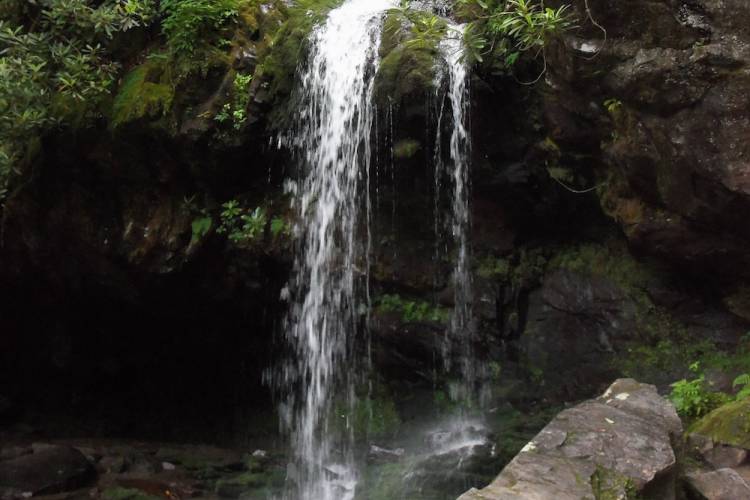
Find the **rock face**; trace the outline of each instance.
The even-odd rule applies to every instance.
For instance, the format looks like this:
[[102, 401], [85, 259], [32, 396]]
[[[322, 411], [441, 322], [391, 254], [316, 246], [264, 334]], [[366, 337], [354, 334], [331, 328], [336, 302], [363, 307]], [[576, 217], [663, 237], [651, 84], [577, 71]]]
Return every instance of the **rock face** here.
[[34, 453], [21, 456], [17, 458], [0, 462], [0, 498], [24, 498], [33, 495], [58, 493], [71, 490], [85, 486], [97, 476], [93, 467], [81, 452], [73, 448], [61, 446], [52, 446], [43, 448]]
[[[589, 0], [590, 18], [583, 0], [574, 1], [583, 27], [569, 43], [575, 50], [562, 50], [552, 58], [550, 80], [555, 91], [545, 111], [554, 139], [575, 149], [599, 149], [607, 171], [601, 175], [608, 180], [600, 192], [604, 208], [619, 222], [632, 244], [643, 252], [667, 258], [696, 273], [708, 272], [730, 281], [748, 277], [747, 226], [742, 221], [750, 208], [750, 168], [746, 139], [750, 129], [748, 84], [750, 55], [750, 5], [742, 0], [698, 0], [689, 2], [638, 0], [624, 3], [614, 0]], [[613, 126], [591, 127], [597, 123]], [[593, 18], [603, 29], [591, 23]]]
[[682, 432], [682, 425], [672, 405], [659, 396], [654, 386], [639, 383], [631, 379], [619, 379], [601, 397], [586, 402], [562, 412], [527, 445], [489, 486], [481, 490], [473, 489], [461, 496], [460, 500], [550, 499], [572, 500], [601, 498], [604, 494], [618, 499], [634, 493], [646, 495], [650, 498], [675, 499], [676, 459], [671, 440]]
[[622, 289], [610, 280], [600, 276], [588, 276], [578, 272], [560, 269], [545, 277], [541, 289], [531, 293], [527, 328], [519, 340], [530, 363], [548, 373], [568, 372], [572, 366], [576, 366], [576, 371], [560, 381], [561, 385], [574, 385], [593, 394], [602, 389], [596, 385], [602, 380], [611, 381], [614, 377], [608, 355], [620, 341], [632, 336], [635, 331], [635, 306]]

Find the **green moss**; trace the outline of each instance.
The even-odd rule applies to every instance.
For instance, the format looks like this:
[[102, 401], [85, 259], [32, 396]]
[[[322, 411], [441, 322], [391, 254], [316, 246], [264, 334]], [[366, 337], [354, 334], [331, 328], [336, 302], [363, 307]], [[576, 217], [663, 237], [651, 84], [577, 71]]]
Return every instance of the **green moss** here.
[[104, 491], [101, 496], [102, 500], [159, 500], [161, 497], [149, 495], [138, 489], [118, 487], [112, 487], [105, 490]]
[[113, 102], [112, 113], [112, 123], [114, 127], [140, 119], [158, 119], [169, 113], [174, 97], [174, 89], [168, 81], [165, 69], [161, 64], [154, 62], [147, 62], [134, 69], [125, 76]]
[[550, 269], [560, 268], [605, 277], [615, 282], [628, 292], [634, 292], [641, 293], [649, 279], [650, 274], [644, 265], [635, 260], [624, 245], [613, 242], [607, 245], [591, 244], [585, 244], [569, 248], [553, 257], [550, 262]]
[[635, 500], [638, 496], [634, 482], [629, 478], [615, 471], [597, 465], [596, 470], [592, 476], [590, 482], [596, 500]]
[[401, 102], [404, 97], [434, 88], [435, 82], [436, 61], [439, 55], [438, 44], [448, 28], [445, 22], [427, 13], [394, 8], [386, 16], [380, 50], [381, 60], [375, 84], [376, 99], [382, 104], [390, 102]]
[[382, 389], [369, 398], [359, 401], [355, 410], [355, 433], [360, 437], [366, 437], [369, 439], [379, 439], [395, 435], [401, 424], [401, 420], [393, 400], [388, 392]]
[[394, 157], [398, 159], [408, 159], [414, 157], [421, 148], [420, 142], [413, 139], [404, 139], [397, 142], [394, 146]]
[[299, 0], [290, 7], [281, 9], [286, 19], [276, 26], [269, 26], [264, 36], [265, 42], [259, 54], [259, 73], [255, 76], [264, 78], [268, 83], [269, 99], [273, 106], [269, 118], [270, 128], [282, 128], [287, 125], [293, 104], [289, 98], [294, 87], [296, 70], [307, 49], [307, 42], [312, 29], [324, 20], [328, 12], [342, 3], [342, 0]]
[[750, 397], [742, 400], [729, 403], [722, 406], [707, 415], [697, 422], [690, 428], [690, 432], [711, 438], [714, 442], [743, 448], [750, 449]]
[[479, 261], [479, 266], [477, 271], [480, 276], [486, 279], [494, 279], [505, 280], [509, 274], [510, 268], [510, 264], [507, 259], [499, 258], [487, 257]]

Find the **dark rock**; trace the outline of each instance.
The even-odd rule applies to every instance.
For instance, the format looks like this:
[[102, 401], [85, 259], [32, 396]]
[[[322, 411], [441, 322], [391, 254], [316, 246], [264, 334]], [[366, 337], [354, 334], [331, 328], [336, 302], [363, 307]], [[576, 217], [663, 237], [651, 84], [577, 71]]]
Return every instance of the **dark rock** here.
[[631, 379], [622, 379], [615, 382], [600, 398], [588, 401], [562, 412], [529, 443], [489, 486], [481, 490], [473, 489], [462, 496], [461, 500], [535, 498], [575, 499], [600, 497], [605, 493], [615, 498], [623, 498], [630, 492], [642, 494], [650, 498], [675, 499], [676, 459], [671, 443], [682, 430], [680, 420], [671, 404], [659, 396], [654, 386], [639, 383]]
[[0, 461], [10, 460], [26, 455], [33, 453], [32, 449], [26, 446], [8, 446], [0, 448]]
[[[574, 0], [579, 19], [596, 20], [597, 25], [587, 22], [567, 43], [566, 50], [550, 50], [549, 79], [551, 92], [547, 95], [546, 118], [553, 138], [571, 151], [600, 155], [612, 175], [600, 193], [603, 207], [620, 224], [635, 250], [659, 257], [696, 274], [731, 282], [749, 278], [750, 258], [746, 250], [750, 230], [744, 221], [750, 211], [750, 168], [746, 138], [750, 130], [747, 65], [750, 61], [750, 5], [741, 0], [680, 2], [637, 0], [627, 2]], [[601, 103], [610, 100], [619, 104], [608, 110]], [[596, 139], [587, 135], [601, 134], [602, 149]]]
[[96, 465], [98, 471], [101, 473], [119, 474], [125, 472], [128, 466], [128, 462], [124, 456], [105, 456]]
[[0, 486], [33, 495], [58, 493], [72, 490], [86, 486], [97, 476], [91, 465], [79, 451], [73, 448], [61, 446], [56, 446], [43, 449], [37, 452], [6, 461], [0, 462]]
[[[542, 288], [530, 294], [527, 326], [520, 339], [521, 345], [531, 365], [547, 373], [569, 373], [565, 376], [549, 381], [559, 385], [564, 397], [566, 392], [581, 393], [591, 393], [601, 389], [600, 384], [614, 377], [609, 361], [618, 343], [633, 338], [635, 331], [636, 308], [631, 299], [614, 283], [606, 278], [565, 270], [559, 270], [545, 277]], [[572, 366], [576, 367], [574, 372], [569, 371]]]
[[697, 494], [699, 499], [704, 500], [736, 500], [750, 498], [750, 487], [742, 477], [735, 470], [728, 468], [725, 468], [710, 472], [692, 472], [687, 474], [687, 483], [692, 491]]

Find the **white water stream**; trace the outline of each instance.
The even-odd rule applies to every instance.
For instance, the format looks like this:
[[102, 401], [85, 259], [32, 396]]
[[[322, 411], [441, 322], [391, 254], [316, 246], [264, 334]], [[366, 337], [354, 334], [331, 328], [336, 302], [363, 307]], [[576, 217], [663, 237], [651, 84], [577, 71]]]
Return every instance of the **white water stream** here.
[[357, 232], [369, 218], [369, 198], [370, 140], [375, 112], [372, 95], [375, 74], [377, 69], [383, 11], [396, 6], [396, 0], [347, 0], [342, 6], [331, 11], [326, 22], [314, 30], [310, 43], [310, 55], [300, 74], [300, 109], [291, 137], [291, 146], [301, 155], [304, 180], [297, 190], [296, 204], [299, 220], [296, 230], [300, 246], [295, 264], [295, 273], [289, 288], [291, 306], [286, 325], [286, 337], [293, 350], [292, 359], [283, 367], [279, 383], [289, 391], [282, 408], [282, 418], [290, 434], [294, 461], [290, 466], [286, 498], [292, 500], [339, 500], [352, 498], [358, 477], [352, 451], [352, 429], [344, 415], [350, 415], [354, 400], [355, 368], [354, 343], [360, 332], [362, 310], [367, 310], [367, 253], [370, 243], [362, 244], [362, 234]]

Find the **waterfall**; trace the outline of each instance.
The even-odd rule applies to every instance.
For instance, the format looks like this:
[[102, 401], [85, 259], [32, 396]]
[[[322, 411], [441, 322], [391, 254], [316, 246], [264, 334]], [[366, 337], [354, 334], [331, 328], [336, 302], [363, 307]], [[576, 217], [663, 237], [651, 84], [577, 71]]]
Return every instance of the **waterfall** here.
[[[450, 109], [451, 125], [449, 147], [449, 159], [446, 165], [436, 161], [437, 167], [450, 173], [453, 187], [451, 209], [451, 229], [456, 252], [452, 280], [454, 295], [454, 309], [444, 347], [444, 358], [449, 366], [452, 358], [459, 357], [461, 381], [451, 387], [452, 399], [480, 405], [486, 396], [484, 387], [479, 387], [480, 365], [475, 348], [476, 324], [472, 308], [474, 289], [471, 269], [470, 170], [471, 143], [469, 129], [470, 95], [468, 81], [468, 68], [463, 56], [463, 25], [449, 25], [447, 35], [440, 43], [440, 51], [446, 64], [439, 76], [445, 89]], [[439, 134], [442, 126], [438, 122]], [[442, 175], [439, 171], [436, 176]]]
[[294, 459], [289, 468], [287, 499], [327, 500], [352, 498], [358, 475], [352, 452], [352, 430], [345, 416], [351, 414], [355, 399], [355, 338], [361, 333], [367, 309], [367, 258], [369, 229], [362, 231], [370, 217], [369, 184], [370, 144], [374, 115], [372, 93], [377, 66], [383, 11], [396, 5], [395, 0], [347, 0], [339, 7], [331, 11], [325, 23], [315, 29], [311, 37], [309, 58], [299, 71], [298, 95], [301, 105], [287, 142], [299, 154], [303, 178], [296, 190], [296, 208], [299, 218], [296, 230], [298, 248], [293, 277], [286, 293], [291, 303], [285, 326], [286, 339], [292, 350], [291, 358], [277, 375], [276, 386], [286, 394], [281, 410], [283, 424], [288, 429]]

